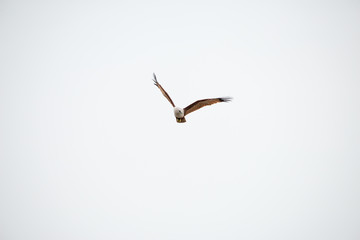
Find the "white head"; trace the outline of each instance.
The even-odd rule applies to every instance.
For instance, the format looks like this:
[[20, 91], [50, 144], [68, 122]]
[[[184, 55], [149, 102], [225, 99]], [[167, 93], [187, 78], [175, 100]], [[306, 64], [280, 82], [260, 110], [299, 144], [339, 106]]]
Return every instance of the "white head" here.
[[174, 107], [174, 114], [176, 118], [183, 118], [184, 116], [184, 112], [183, 108], [178, 107]]

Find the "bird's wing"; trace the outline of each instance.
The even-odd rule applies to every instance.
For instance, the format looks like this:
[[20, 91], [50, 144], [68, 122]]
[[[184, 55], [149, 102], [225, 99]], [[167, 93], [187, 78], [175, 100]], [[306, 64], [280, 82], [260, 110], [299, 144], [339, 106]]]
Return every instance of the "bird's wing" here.
[[185, 108], [184, 109], [184, 116], [205, 106], [211, 105], [220, 102], [226, 102], [231, 101], [232, 98], [228, 97], [225, 97], [221, 98], [215, 98], [199, 100], [191, 104]]
[[158, 82], [156, 77], [155, 73], [153, 73], [154, 79], [153, 78], [154, 84], [155, 85], [159, 88], [162, 93], [167, 99], [171, 104], [174, 108], [175, 106], [172, 100], [165, 90], [162, 87]]

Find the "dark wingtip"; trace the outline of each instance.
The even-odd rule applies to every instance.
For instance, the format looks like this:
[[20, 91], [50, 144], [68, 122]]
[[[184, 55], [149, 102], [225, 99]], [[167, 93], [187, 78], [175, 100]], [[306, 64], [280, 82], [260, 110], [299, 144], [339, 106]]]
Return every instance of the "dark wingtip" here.
[[158, 86], [156, 85], [158, 84], [157, 79], [155, 73], [153, 73], [153, 79], [154, 77], [153, 82], [154, 80], [154, 85]]
[[218, 99], [222, 102], [227, 102], [232, 101], [233, 98], [231, 97], [223, 97]]

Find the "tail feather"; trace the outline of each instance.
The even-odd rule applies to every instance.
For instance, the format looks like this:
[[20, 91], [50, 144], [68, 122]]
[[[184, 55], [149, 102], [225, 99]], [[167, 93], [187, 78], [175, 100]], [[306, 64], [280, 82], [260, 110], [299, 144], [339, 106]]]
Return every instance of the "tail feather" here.
[[182, 123], [186, 122], [186, 121], [185, 117], [181, 118], [176, 118], [176, 120], [178, 123]]

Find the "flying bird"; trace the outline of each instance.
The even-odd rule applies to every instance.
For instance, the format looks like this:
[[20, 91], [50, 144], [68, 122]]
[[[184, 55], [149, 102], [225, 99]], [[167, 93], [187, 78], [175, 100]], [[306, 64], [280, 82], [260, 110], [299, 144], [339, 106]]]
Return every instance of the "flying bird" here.
[[170, 103], [173, 107], [174, 109], [174, 113], [176, 120], [178, 123], [182, 123], [186, 122], [185, 116], [192, 112], [193, 112], [205, 106], [211, 105], [220, 102], [229, 102], [233, 98], [229, 97], [215, 98], [204, 99], [196, 101], [188, 106], [184, 108], [179, 107], [175, 106], [175, 105], [172, 100], [168, 94], [162, 87], [157, 80], [155, 73], [153, 73], [154, 80], [154, 85], [157, 86], [165, 97]]

